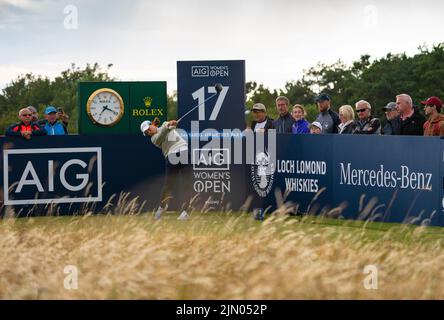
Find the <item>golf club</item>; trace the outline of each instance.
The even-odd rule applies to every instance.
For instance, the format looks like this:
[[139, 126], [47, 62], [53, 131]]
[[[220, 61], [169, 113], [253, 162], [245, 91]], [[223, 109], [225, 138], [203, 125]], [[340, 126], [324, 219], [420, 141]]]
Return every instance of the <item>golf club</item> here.
[[209, 100], [213, 98], [221, 92], [223, 88], [222, 84], [218, 83], [216, 83], [214, 87], [216, 91], [217, 92], [207, 98], [201, 103], [197, 105], [184, 114], [184, 115], [177, 120], [177, 124], [178, 123], [185, 117], [193, 111], [202, 105]]

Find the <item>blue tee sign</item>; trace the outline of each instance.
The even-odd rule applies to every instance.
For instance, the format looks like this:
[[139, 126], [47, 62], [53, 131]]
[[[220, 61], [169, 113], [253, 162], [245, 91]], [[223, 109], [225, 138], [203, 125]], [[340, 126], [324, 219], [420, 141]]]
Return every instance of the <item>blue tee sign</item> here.
[[[185, 117], [181, 122], [180, 127], [189, 132], [191, 131], [191, 121], [199, 121], [199, 131], [201, 132], [207, 128], [211, 128], [220, 132], [224, 129], [244, 129], [245, 125], [245, 61], [241, 60], [234, 60], [230, 61], [177, 61], [178, 85], [178, 118], [184, 115], [194, 107], [201, 104], [198, 108]], [[216, 94], [215, 83], [222, 83], [222, 89], [220, 93]], [[213, 94], [214, 98], [208, 99]]]

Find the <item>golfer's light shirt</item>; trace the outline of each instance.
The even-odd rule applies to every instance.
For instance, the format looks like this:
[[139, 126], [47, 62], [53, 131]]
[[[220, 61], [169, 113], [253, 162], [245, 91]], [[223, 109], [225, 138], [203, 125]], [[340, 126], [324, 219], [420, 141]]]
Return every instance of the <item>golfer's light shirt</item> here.
[[151, 138], [152, 143], [158, 147], [161, 148], [164, 155], [166, 158], [170, 154], [178, 152], [186, 151], [188, 149], [188, 145], [184, 138], [173, 128], [168, 128], [168, 122], [164, 122], [158, 129], [156, 134], [154, 134]]

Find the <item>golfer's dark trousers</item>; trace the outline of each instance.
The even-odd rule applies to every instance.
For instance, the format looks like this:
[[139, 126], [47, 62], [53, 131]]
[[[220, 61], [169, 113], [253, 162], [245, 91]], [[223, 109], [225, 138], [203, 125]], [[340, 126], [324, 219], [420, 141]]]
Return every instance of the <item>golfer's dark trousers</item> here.
[[[192, 187], [190, 184], [192, 180], [192, 171], [189, 164], [185, 164], [180, 162], [176, 164], [172, 164], [169, 159], [169, 157], [166, 157], [165, 162], [166, 169], [165, 174], [165, 179], [161, 197], [161, 206], [164, 207], [169, 204], [172, 197], [176, 198], [180, 195], [173, 195], [172, 192], [178, 183], [180, 183], [180, 187], [175, 190], [180, 190], [181, 195], [179, 200], [181, 200], [181, 208], [186, 209], [188, 203], [191, 198], [192, 194]], [[175, 157], [178, 159], [184, 159], [185, 156], [188, 159], [188, 150], [184, 151], [175, 153]]]

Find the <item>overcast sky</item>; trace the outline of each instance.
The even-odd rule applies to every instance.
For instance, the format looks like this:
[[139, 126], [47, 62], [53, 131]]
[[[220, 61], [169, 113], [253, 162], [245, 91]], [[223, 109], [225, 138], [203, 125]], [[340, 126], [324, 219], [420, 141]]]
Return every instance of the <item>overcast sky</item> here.
[[414, 54], [420, 44], [433, 45], [444, 41], [444, 1], [418, 0], [391, 1], [369, 0], [312, 0], [306, 1], [274, 0], [222, 0], [218, 1], [202, 0], [121, 0], [0, 0], [0, 89], [20, 74], [31, 72], [52, 77], [68, 67], [73, 62], [83, 67], [87, 62], [98, 62], [103, 66], [114, 63], [111, 74], [121, 80], [168, 80], [168, 91], [176, 90], [176, 60], [191, 60], [246, 59], [247, 79], [263, 83], [271, 88], [282, 88], [286, 81], [300, 78], [303, 70], [315, 65], [319, 61], [331, 63], [341, 58], [345, 63], [350, 63], [368, 52], [373, 58], [385, 56], [389, 52]]

